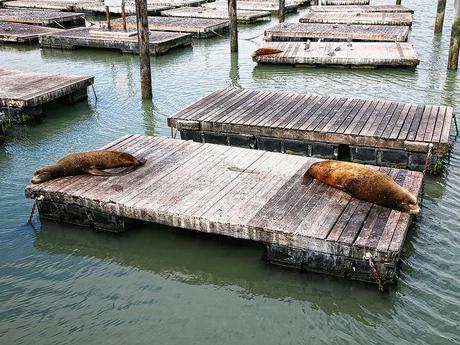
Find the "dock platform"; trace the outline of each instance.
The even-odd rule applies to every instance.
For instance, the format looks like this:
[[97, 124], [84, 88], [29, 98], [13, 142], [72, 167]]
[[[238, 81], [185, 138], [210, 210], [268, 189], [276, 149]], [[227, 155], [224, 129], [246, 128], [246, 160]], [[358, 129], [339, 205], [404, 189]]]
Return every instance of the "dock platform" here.
[[312, 42], [307, 45], [305, 42], [267, 42], [261, 47], [267, 47], [276, 48], [282, 51], [281, 53], [253, 57], [253, 60], [260, 64], [287, 64], [297, 66], [307, 66], [311, 67], [320, 66], [360, 68], [397, 67], [414, 68], [420, 63], [415, 50], [410, 42], [355, 42], [351, 43], [341, 42]]
[[[207, 38], [222, 34], [227, 33], [229, 29], [229, 20], [214, 19], [194, 18], [164, 17], [157, 17], [151, 16], [148, 18], [149, 24], [149, 29], [153, 31], [163, 31], [187, 33], [192, 34], [194, 38]], [[137, 30], [136, 16], [128, 16], [126, 19], [127, 29]], [[112, 28], [122, 28], [122, 18], [111, 21]]]
[[303, 155], [328, 159], [349, 159], [354, 162], [419, 170], [423, 170], [432, 144], [430, 170], [434, 173], [441, 169], [450, 149], [449, 137], [453, 116], [453, 109], [449, 107], [402, 103], [379, 100], [368, 100], [329, 96], [303, 95], [292, 93], [270, 92], [225, 88], [212, 93], [168, 118], [168, 125], [180, 131], [183, 139]]
[[[26, 187], [26, 195], [36, 200], [41, 218], [85, 226], [95, 229], [118, 232], [128, 229], [133, 221], [152, 222], [200, 232], [226, 236], [259, 242], [267, 247], [268, 260], [275, 264], [337, 275], [375, 283], [366, 255], [370, 254], [380, 277], [385, 284], [394, 281], [397, 265], [411, 220], [409, 215], [357, 200], [338, 190], [315, 181], [307, 185], [303, 183], [303, 174], [316, 159], [291, 155], [158, 137], [131, 135], [122, 138], [106, 146], [105, 149], [124, 151], [146, 159], [146, 164], [135, 171], [126, 175], [109, 177], [84, 175], [62, 178]], [[422, 174], [418, 172], [385, 168], [379, 169], [419, 196], [422, 183]]]
[[67, 103], [73, 103], [87, 99], [87, 87], [93, 84], [95, 78], [86, 76], [80, 76], [11, 70], [0, 69], [0, 113], [3, 112], [5, 116], [5, 123], [14, 124], [26, 122], [42, 115], [43, 113], [43, 105], [57, 100]]
[[61, 29], [50, 28], [41, 26], [35, 26], [26, 24], [22, 24], [5, 22], [0, 22], [0, 42], [15, 43], [37, 43], [40, 36], [53, 33], [60, 32]]
[[338, 24], [322, 24], [300, 23], [282, 23], [266, 30], [264, 34], [265, 41], [299, 41], [316, 40], [320, 39], [324, 41], [378, 41], [401, 42], [407, 41], [409, 30], [407, 26], [354, 25]]
[[54, 11], [30, 10], [0, 9], [0, 22], [9, 22], [42, 26], [58, 28], [71, 28], [85, 25], [85, 18], [83, 13], [69, 13]]
[[[279, 10], [279, 6], [278, 2], [272, 2], [250, 1], [238, 1], [237, 4], [237, 11], [243, 10], [248, 11], [260, 11], [269, 12], [273, 14], [278, 14]], [[207, 8], [224, 10], [228, 8], [227, 2], [220, 1], [219, 1], [203, 4], [202, 6]], [[286, 1], [285, 6], [285, 13], [297, 12], [299, 5], [296, 3]]]
[[[368, 0], [321, 0], [321, 4], [325, 6], [334, 6], [353, 5], [369, 5], [370, 1]], [[318, 3], [318, 0], [315, 2]]]
[[[163, 11], [161, 13], [162, 16], [171, 17], [195, 18], [199, 18], [216, 19], [229, 20], [228, 11], [223, 9], [212, 9], [204, 7], [184, 7]], [[271, 13], [267, 11], [253, 11], [241, 10], [237, 12], [237, 19], [238, 23], [244, 23], [244, 24], [257, 22], [263, 20], [270, 20]]]
[[[7, 8], [26, 9], [35, 9], [50, 10], [70, 12], [82, 12], [96, 14], [105, 14], [105, 9], [104, 2], [96, 0], [83, 1], [65, 0], [45, 0], [41, 1], [37, 0], [17, 0], [13, 1], [6, 1], [3, 6]], [[173, 8], [173, 6], [169, 6], [153, 4], [149, 2], [147, 6], [149, 15], [158, 15], [161, 11]], [[127, 3], [125, 10], [127, 14], [135, 14], [135, 8], [134, 4]], [[121, 13], [121, 7], [110, 7], [110, 13], [119, 14]]]
[[373, 12], [384, 13], [413, 13], [413, 10], [402, 5], [346, 5], [342, 6], [311, 6], [310, 11], [318, 13], [323, 12], [348, 12], [369, 13]]
[[371, 12], [367, 13], [351, 12], [326, 12], [322, 13], [318, 12], [308, 13], [300, 18], [298, 22], [305, 23], [337, 24], [358, 25], [375, 25], [398, 26], [411, 26], [413, 22], [413, 15], [410, 13], [383, 13]]
[[[47, 48], [68, 49], [74, 49], [83, 47], [109, 49], [119, 50], [124, 53], [138, 54], [138, 39], [133, 30], [127, 34], [120, 30], [107, 31], [107, 30], [90, 27], [67, 30], [62, 32], [44, 35], [39, 38], [40, 45]], [[174, 48], [189, 46], [192, 44], [192, 38], [190, 34], [169, 32], [153, 31], [150, 36], [150, 51], [151, 55], [160, 55], [165, 54], [170, 50]]]

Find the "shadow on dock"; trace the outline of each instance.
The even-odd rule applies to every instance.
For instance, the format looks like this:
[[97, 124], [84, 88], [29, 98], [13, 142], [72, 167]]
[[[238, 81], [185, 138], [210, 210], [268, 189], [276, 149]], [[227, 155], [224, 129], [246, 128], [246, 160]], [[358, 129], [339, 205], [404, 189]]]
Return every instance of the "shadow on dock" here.
[[[380, 294], [375, 286], [309, 272], [303, 272], [275, 267], [264, 262], [264, 246], [250, 242], [195, 233], [158, 225], [142, 225], [125, 233], [115, 235], [109, 233], [92, 231], [74, 226], [64, 226], [51, 222], [43, 222], [33, 245], [39, 250], [52, 254], [61, 254], [85, 257], [93, 257], [157, 274], [165, 278], [174, 280], [189, 285], [210, 285], [238, 291], [241, 297], [247, 299], [261, 297], [287, 301], [291, 300], [304, 301], [330, 315], [345, 313], [366, 324], [375, 324], [382, 314], [389, 314], [393, 308], [396, 298], [396, 293]], [[363, 306], [361, 301], [373, 301]]]

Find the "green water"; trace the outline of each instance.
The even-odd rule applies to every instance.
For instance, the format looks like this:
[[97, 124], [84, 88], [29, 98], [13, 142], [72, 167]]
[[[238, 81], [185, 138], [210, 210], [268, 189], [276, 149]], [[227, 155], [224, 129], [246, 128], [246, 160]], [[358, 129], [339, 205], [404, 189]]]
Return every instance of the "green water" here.
[[[98, 100], [90, 93], [89, 101], [70, 106], [51, 106], [42, 121], [10, 130], [5, 143], [0, 146], [0, 344], [370, 344], [460, 344], [460, 231], [460, 152], [457, 144], [451, 156], [448, 176], [427, 177], [422, 214], [410, 230], [398, 285], [388, 294], [380, 294], [374, 286], [319, 274], [291, 271], [267, 265], [263, 260], [264, 248], [253, 243], [199, 235], [182, 230], [150, 225], [118, 235], [92, 232], [85, 229], [34, 220], [35, 230], [26, 224], [32, 203], [24, 198], [23, 191], [33, 171], [71, 151], [95, 149], [127, 133], [169, 136], [166, 117], [219, 87], [232, 85], [247, 88], [384, 99], [399, 101], [444, 104], [460, 109], [460, 75], [446, 70], [449, 24], [442, 37], [432, 35], [436, 3], [426, 0], [405, 2], [416, 11], [415, 23], [410, 37], [422, 61], [416, 71], [393, 69], [375, 70], [309, 69], [275, 66], [256, 66], [249, 56], [261, 41], [260, 37], [250, 41], [243, 39], [258, 35], [274, 22], [240, 28], [240, 53], [230, 56], [227, 40], [222, 38], [195, 41], [193, 48], [181, 49], [153, 59], [154, 102], [140, 102], [138, 57], [95, 50], [60, 51], [24, 46], [0, 46], [0, 67], [94, 75]], [[449, 1], [446, 23], [451, 21], [452, 5]], [[297, 16], [290, 16], [288, 21], [297, 21]]]

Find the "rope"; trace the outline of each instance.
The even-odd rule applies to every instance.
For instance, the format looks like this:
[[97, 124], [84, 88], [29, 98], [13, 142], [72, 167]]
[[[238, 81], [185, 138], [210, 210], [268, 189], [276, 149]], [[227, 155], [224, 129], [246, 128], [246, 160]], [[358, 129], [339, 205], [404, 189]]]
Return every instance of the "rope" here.
[[246, 40], [250, 41], [263, 35], [264, 34], [260, 34], [258, 35], [253, 37], [247, 38], [243, 38], [241, 39]]
[[210, 30], [211, 32], [218, 36], [222, 38], [226, 38], [226, 37], [222, 35], [211, 29]]
[[369, 266], [370, 266], [372, 275], [375, 281], [377, 282], [379, 291], [384, 292], [384, 287], [379, 274], [372, 259], [372, 257], [371, 253], [366, 253], [365, 258], [366, 259], [368, 260]]
[[456, 117], [457, 116], [453, 115], [454, 122], [456, 130], [456, 137], [458, 136], [459, 132], [457, 121]]
[[95, 88], [93, 83], [91, 83], [91, 85], [95, 98], [95, 99], [97, 102], [98, 98], [96, 94]]
[[431, 164], [432, 152], [433, 144], [431, 143], [430, 142], [429, 146], [425, 161], [424, 167], [422, 173], [423, 171], [423, 175], [427, 174], [426, 173], [426, 172]]
[[39, 201], [43, 200], [44, 197], [42, 196], [38, 196], [40, 197], [34, 198], [33, 206], [32, 207], [31, 213], [30, 215], [27, 223], [31, 225], [32, 225], [32, 220], [36, 209], [37, 203], [37, 201]]
[[63, 29], [66, 29], [64, 26], [57, 22], [58, 21], [53, 20], [53, 22]]

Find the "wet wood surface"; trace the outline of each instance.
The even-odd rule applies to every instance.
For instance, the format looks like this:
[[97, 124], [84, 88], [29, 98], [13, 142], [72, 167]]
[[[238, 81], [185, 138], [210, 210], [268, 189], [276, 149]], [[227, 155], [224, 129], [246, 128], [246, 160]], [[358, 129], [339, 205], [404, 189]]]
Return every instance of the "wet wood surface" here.
[[411, 26], [413, 21], [413, 15], [410, 13], [383, 13], [371, 12], [367, 13], [351, 12], [327, 12], [323, 13], [318, 12], [308, 13], [300, 18], [298, 22], [305, 23], [341, 24], [353, 25], [351, 24], [371, 25], [404, 26]]
[[[277, 153], [165, 138], [136, 135], [128, 135], [110, 144], [106, 148], [125, 152], [147, 159], [146, 164], [130, 174], [110, 177], [84, 175], [62, 178], [27, 187], [26, 194], [34, 197], [43, 196], [43, 201], [51, 201], [64, 205], [75, 205], [122, 217], [169, 225], [176, 227], [296, 248], [307, 251], [312, 250], [343, 257], [361, 259], [368, 251], [379, 261], [392, 262], [399, 257], [411, 219], [409, 215], [357, 200], [338, 190], [327, 186], [315, 180], [309, 184], [303, 184], [303, 174], [316, 159]], [[386, 168], [378, 168], [384, 173], [389, 175], [415, 195], [420, 193], [422, 182], [422, 174], [418, 172]]]
[[409, 8], [402, 5], [348, 5], [343, 6], [311, 6], [310, 9], [313, 12], [369, 12], [392, 13], [413, 13], [413, 10]]
[[60, 28], [81, 26], [85, 25], [84, 14], [80, 13], [70, 13], [54, 11], [32, 10], [1, 9], [0, 9], [0, 22], [9, 22], [35, 25], [39, 26], [56, 27]]
[[405, 26], [362, 25], [330, 24], [293, 23], [292, 23], [281, 23], [265, 31], [265, 40], [270, 41], [304, 41], [308, 39], [320, 39], [332, 41], [353, 41], [357, 40], [364, 41], [381, 41], [400, 42], [407, 41], [409, 32], [409, 28]]
[[0, 42], [28, 43], [34, 43], [38, 42], [39, 37], [46, 34], [55, 33], [60, 31], [61, 29], [52, 28], [40, 26], [36, 26], [27, 24], [23, 24], [6, 22], [0, 22]]
[[[221, 8], [217, 9], [213, 9], [204, 7], [184, 7], [163, 11], [161, 13], [162, 16], [173, 17], [198, 18], [221, 19], [228, 20], [228, 10]], [[237, 18], [238, 22], [243, 23], [250, 23], [264, 19], [270, 19], [271, 13], [267, 11], [255, 11], [239, 10], [237, 13]]]
[[435, 106], [384, 101], [376, 101], [342, 97], [306, 95], [290, 93], [257, 91], [226, 88], [212, 93], [168, 118], [169, 127], [181, 129], [184, 124], [195, 130], [244, 134], [289, 139], [295, 139], [319, 142], [345, 144], [394, 149], [411, 150], [427, 152], [429, 144], [433, 144], [433, 149], [444, 153], [448, 151], [449, 137], [453, 116], [453, 108], [444, 106]]
[[[267, 11], [273, 14], [278, 14], [279, 10], [279, 2], [243, 1], [237, 1], [237, 11], [243, 10], [256, 11]], [[203, 7], [214, 9], [227, 9], [227, 2], [219, 0], [218, 1], [209, 3], [203, 4]], [[292, 12], [296, 12], [300, 4], [294, 2], [286, 1], [285, 4], [285, 12], [288, 13]]]

